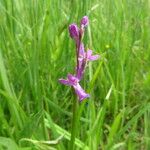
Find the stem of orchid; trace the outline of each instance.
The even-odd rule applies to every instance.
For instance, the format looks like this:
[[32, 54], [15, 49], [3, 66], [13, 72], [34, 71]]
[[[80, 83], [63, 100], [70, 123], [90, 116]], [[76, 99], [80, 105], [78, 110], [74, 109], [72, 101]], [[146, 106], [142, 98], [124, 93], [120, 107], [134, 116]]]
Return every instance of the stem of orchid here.
[[79, 53], [81, 42], [83, 38], [84, 33], [84, 29], [83, 31], [79, 33], [79, 38], [76, 45], [76, 52], [77, 66], [77, 70], [76, 74], [77, 74], [79, 67], [79, 62], [78, 57], [79, 59]]
[[77, 130], [76, 132], [78, 122], [77, 117], [78, 119], [77, 114], [77, 110], [78, 102], [76, 98], [74, 98], [73, 101], [73, 111], [72, 124], [71, 135], [70, 148], [68, 149], [73, 150], [74, 150], [75, 144], [75, 140], [76, 134]]
[[76, 64], [77, 62], [76, 74], [77, 74], [79, 66], [78, 58], [78, 54], [79, 46], [80, 42], [78, 41], [77, 40], [76, 47]]
[[[76, 55], [77, 61], [77, 71], [79, 68], [79, 59], [78, 61], [79, 56], [79, 52], [81, 41], [81, 35], [79, 35], [79, 39], [78, 44], [76, 48], [77, 48], [77, 57]], [[76, 72], [76, 74], [77, 74], [77, 73]]]

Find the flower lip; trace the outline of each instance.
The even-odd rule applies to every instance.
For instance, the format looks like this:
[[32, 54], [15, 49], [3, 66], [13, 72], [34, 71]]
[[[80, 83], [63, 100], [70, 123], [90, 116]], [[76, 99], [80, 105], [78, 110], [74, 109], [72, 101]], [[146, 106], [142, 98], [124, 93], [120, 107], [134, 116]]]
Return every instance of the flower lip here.
[[89, 49], [85, 52], [85, 51], [81, 49], [80, 52], [80, 54], [78, 60], [81, 61], [85, 58], [88, 60], [86, 61], [92, 61], [96, 60], [100, 58], [100, 55], [92, 55], [93, 51]]
[[90, 97], [90, 95], [86, 93], [80, 85], [78, 82], [76, 86], [73, 86], [76, 93], [80, 101], [84, 100], [85, 99]]
[[86, 55], [88, 61], [93, 61], [99, 59], [101, 57], [98, 55], [92, 55], [93, 51], [91, 50], [87, 50]]

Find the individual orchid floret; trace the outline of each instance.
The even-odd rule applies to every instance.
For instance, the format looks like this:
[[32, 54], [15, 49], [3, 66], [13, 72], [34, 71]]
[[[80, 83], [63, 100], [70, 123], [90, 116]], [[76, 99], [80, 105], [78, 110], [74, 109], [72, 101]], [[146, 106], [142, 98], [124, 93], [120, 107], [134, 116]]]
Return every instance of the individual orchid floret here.
[[79, 83], [79, 79], [71, 74], [68, 74], [67, 79], [59, 79], [59, 82], [66, 85], [72, 86], [74, 88], [75, 92], [77, 95], [80, 101], [81, 101], [86, 98], [90, 97], [90, 95], [85, 92], [82, 88]]
[[77, 77], [80, 81], [84, 73], [86, 66], [86, 65], [88, 62], [89, 61], [93, 61], [98, 59], [101, 57], [98, 55], [92, 55], [93, 51], [91, 50], [87, 50], [87, 52], [85, 52], [83, 43], [81, 43], [79, 51], [78, 62], [79, 60], [79, 65], [78, 65], [76, 77]]
[[84, 47], [84, 46], [82, 43], [79, 50], [79, 58], [78, 56], [79, 61], [83, 61], [81, 60], [86, 59], [88, 61], [93, 61], [98, 59], [101, 57], [98, 55], [92, 55], [93, 51], [91, 50], [87, 50], [87, 52], [85, 52]]
[[80, 25], [81, 27], [85, 27], [89, 24], [89, 20], [87, 16], [84, 16], [81, 20]]
[[79, 31], [78, 26], [74, 23], [70, 25], [69, 26], [69, 30], [70, 36], [71, 38], [76, 40], [76, 42], [79, 38]]
[[91, 50], [87, 50], [86, 54], [85, 55], [87, 56], [85, 56], [88, 62], [89, 61], [94, 61], [100, 58], [100, 56], [98, 55], [92, 55], [93, 51]]

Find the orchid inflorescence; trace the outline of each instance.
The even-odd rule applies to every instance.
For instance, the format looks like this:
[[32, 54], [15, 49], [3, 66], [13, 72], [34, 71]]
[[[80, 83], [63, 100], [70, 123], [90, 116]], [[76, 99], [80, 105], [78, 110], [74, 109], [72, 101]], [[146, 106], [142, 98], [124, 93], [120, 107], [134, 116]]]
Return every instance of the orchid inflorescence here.
[[69, 74], [68, 73], [67, 79], [59, 79], [59, 82], [63, 84], [72, 86], [74, 88], [75, 92], [77, 95], [80, 101], [81, 101], [86, 98], [90, 97], [90, 95], [86, 93], [82, 87], [81, 87], [79, 83], [81, 80], [85, 71], [85, 69], [87, 65], [88, 62], [91, 61], [97, 60], [99, 57], [99, 55], [92, 55], [93, 51], [88, 49], [88, 50], [85, 51], [84, 47], [84, 43], [83, 45], [82, 41], [84, 34], [85, 29], [88, 25], [89, 24], [89, 20], [87, 16], [84, 16], [81, 20], [80, 24], [80, 28], [74, 23], [70, 25], [69, 24], [69, 29], [70, 37], [75, 41], [76, 47], [76, 58], [77, 60], [76, 71], [75, 75]]

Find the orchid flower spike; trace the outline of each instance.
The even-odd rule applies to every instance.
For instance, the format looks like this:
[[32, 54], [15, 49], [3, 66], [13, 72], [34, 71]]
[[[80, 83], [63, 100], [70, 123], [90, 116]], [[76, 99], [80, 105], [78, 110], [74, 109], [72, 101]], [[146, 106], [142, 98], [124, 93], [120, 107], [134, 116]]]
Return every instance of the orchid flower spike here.
[[90, 61], [93, 61], [98, 59], [99, 57], [99, 55], [92, 55], [93, 51], [91, 50], [89, 50], [85, 51], [84, 46], [84, 44], [82, 42], [83, 36], [84, 38], [85, 27], [87, 27], [89, 23], [89, 20], [87, 16], [85, 16], [81, 19], [80, 24], [80, 28], [74, 23], [70, 25], [69, 24], [69, 29], [70, 37], [75, 40], [76, 46], [76, 59], [77, 63], [76, 68], [76, 75], [68, 74], [67, 79], [59, 79], [59, 82], [63, 84], [68, 85], [73, 87], [80, 101], [81, 101], [86, 98], [90, 97], [90, 95], [86, 93], [80, 85], [79, 82], [80, 82], [82, 78], [86, 68], [86, 64]]

